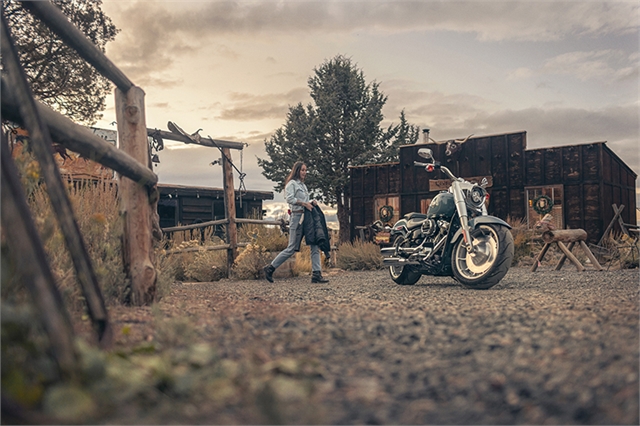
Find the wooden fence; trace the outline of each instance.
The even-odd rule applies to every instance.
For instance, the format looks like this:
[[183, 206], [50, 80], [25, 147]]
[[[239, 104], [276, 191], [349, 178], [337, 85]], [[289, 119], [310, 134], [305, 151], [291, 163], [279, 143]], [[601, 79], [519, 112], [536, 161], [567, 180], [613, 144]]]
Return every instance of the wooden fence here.
[[[65, 239], [87, 306], [87, 310], [102, 347], [111, 346], [113, 335], [104, 301], [89, 257], [51, 148], [53, 142], [117, 172], [119, 180], [119, 193], [124, 221], [123, 253], [126, 276], [132, 291], [132, 304], [150, 304], [155, 297], [157, 275], [154, 263], [153, 239], [161, 236], [157, 215], [158, 179], [151, 169], [147, 136], [151, 134], [185, 142], [221, 148], [226, 159], [230, 161], [229, 149], [242, 149], [244, 144], [201, 138], [195, 141], [183, 136], [146, 127], [144, 91], [132, 83], [58, 8], [48, 1], [21, 1], [24, 8], [50, 28], [56, 35], [116, 86], [115, 99], [120, 150], [88, 130], [35, 100], [19, 60], [3, 10], [1, 19], [0, 38], [2, 53], [2, 118], [23, 125], [29, 133], [32, 150], [39, 165], [55, 215]], [[55, 282], [26, 200], [17, 169], [10, 154], [7, 138], [2, 134], [2, 212], [2, 224], [12, 261], [33, 299], [51, 343], [52, 351], [62, 373], [67, 376], [76, 375], [78, 358], [73, 345], [73, 332], [70, 320]], [[229, 256], [231, 262], [236, 254], [237, 236], [231, 235], [235, 230], [235, 210], [233, 195], [227, 204]], [[233, 177], [228, 163], [224, 179], [233, 193]]]

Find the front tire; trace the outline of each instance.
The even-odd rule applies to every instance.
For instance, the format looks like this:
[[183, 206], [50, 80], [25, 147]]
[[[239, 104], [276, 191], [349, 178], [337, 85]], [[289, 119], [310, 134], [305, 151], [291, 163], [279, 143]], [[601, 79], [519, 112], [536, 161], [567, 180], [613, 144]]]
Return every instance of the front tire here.
[[[389, 271], [391, 278], [396, 284], [401, 285], [413, 285], [418, 282], [421, 277], [421, 273], [417, 272], [412, 266], [390, 266]], [[394, 241], [393, 245], [397, 248], [410, 244], [410, 242], [405, 240], [402, 236], [398, 236]]]
[[493, 287], [506, 275], [514, 257], [514, 245], [513, 238], [508, 228], [499, 225], [489, 224], [483, 224], [471, 231], [472, 242], [477, 251], [473, 254], [468, 253], [463, 239], [460, 239], [453, 249], [452, 262], [452, 268], [455, 279], [470, 288], [479, 289], [487, 289]]

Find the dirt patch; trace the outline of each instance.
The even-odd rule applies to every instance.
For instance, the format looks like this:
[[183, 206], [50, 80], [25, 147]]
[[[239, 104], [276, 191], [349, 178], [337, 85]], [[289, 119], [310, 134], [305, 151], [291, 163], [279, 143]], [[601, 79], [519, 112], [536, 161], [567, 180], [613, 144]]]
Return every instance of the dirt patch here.
[[[565, 267], [563, 271], [540, 270], [534, 274], [523, 268], [513, 268], [499, 285], [486, 291], [468, 290], [449, 278], [424, 277], [414, 286], [396, 286], [385, 271], [349, 272], [329, 270], [330, 284], [311, 284], [309, 277], [278, 279], [274, 285], [261, 281], [221, 281], [213, 283], [175, 283], [163, 301], [150, 308], [110, 308], [116, 339], [114, 353], [124, 353], [129, 361], [137, 353], [170, 354], [165, 382], [153, 382], [154, 393], [135, 392], [129, 400], [111, 404], [115, 410], [102, 414], [96, 421], [112, 423], [201, 423], [444, 424], [638, 424], [639, 348], [638, 270], [578, 273]], [[87, 321], [78, 325], [78, 331], [87, 335]], [[180, 357], [191, 357], [187, 369]]]

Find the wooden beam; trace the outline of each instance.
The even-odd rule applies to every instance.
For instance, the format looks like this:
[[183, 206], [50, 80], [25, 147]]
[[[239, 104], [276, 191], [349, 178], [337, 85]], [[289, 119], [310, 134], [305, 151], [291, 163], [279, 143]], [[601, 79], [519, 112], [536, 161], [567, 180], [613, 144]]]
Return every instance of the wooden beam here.
[[149, 136], [158, 135], [164, 139], [172, 140], [181, 142], [209, 147], [214, 147], [227, 148], [241, 150], [244, 148], [245, 144], [241, 142], [228, 141], [201, 137], [199, 142], [197, 142], [193, 139], [186, 136], [177, 134], [172, 132], [148, 128], [147, 133]]
[[[147, 167], [139, 163], [126, 153], [94, 134], [86, 127], [76, 124], [66, 117], [40, 102], [36, 102], [36, 108], [42, 119], [48, 127], [52, 140], [70, 150], [79, 154], [84, 158], [89, 159], [109, 168], [139, 184], [150, 188], [154, 188], [158, 181], [157, 175]], [[18, 103], [12, 86], [8, 84], [3, 75], [1, 83], [1, 101], [3, 118], [7, 119], [24, 126], [24, 119], [19, 115]]]
[[231, 269], [237, 256], [237, 237], [236, 214], [234, 185], [232, 164], [231, 163], [231, 154], [229, 148], [222, 148], [223, 181], [225, 214], [229, 222], [227, 226], [227, 243], [229, 244], [227, 264], [228, 262], [228, 271], [231, 271]]
[[87, 305], [87, 309], [98, 337], [104, 346], [109, 346], [111, 342], [111, 329], [109, 325], [107, 312], [98, 282], [89, 256], [71, 205], [66, 189], [66, 184], [61, 178], [57, 164], [53, 158], [52, 141], [45, 123], [39, 115], [34, 98], [18, 59], [17, 52], [11, 38], [4, 16], [2, 14], [2, 32], [0, 36], [1, 48], [3, 59], [3, 71], [6, 75], [8, 84], [14, 88], [18, 105], [19, 114], [24, 120], [30, 136], [32, 151], [40, 167], [41, 172], [54, 213], [61, 230]]
[[1, 209], [0, 216], [8, 247], [8, 254], [25, 287], [31, 296], [49, 341], [53, 356], [64, 377], [70, 378], [76, 376], [78, 360], [74, 345], [73, 327], [48, 263], [45, 251], [30, 212], [17, 170], [12, 158], [4, 133], [2, 133], [1, 172]]
[[[154, 212], [147, 193], [141, 187], [126, 179], [120, 181], [119, 191], [124, 220], [123, 254], [126, 276], [130, 281], [132, 298], [131, 302], [135, 305], [148, 305], [155, 301], [157, 274], [155, 267], [155, 255], [153, 249], [153, 218]], [[145, 121], [144, 92], [139, 87], [135, 86], [125, 93], [116, 87], [115, 94], [118, 135], [121, 148], [137, 161], [142, 164], [150, 164]]]

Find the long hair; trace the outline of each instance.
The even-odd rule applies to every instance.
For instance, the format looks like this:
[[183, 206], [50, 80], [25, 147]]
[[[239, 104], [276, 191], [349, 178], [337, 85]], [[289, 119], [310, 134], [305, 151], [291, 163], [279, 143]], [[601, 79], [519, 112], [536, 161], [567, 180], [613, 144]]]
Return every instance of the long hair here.
[[301, 161], [297, 161], [293, 166], [291, 171], [285, 181], [285, 186], [289, 181], [293, 179], [297, 180], [301, 180], [300, 173], [302, 168], [305, 164], [305, 163]]

